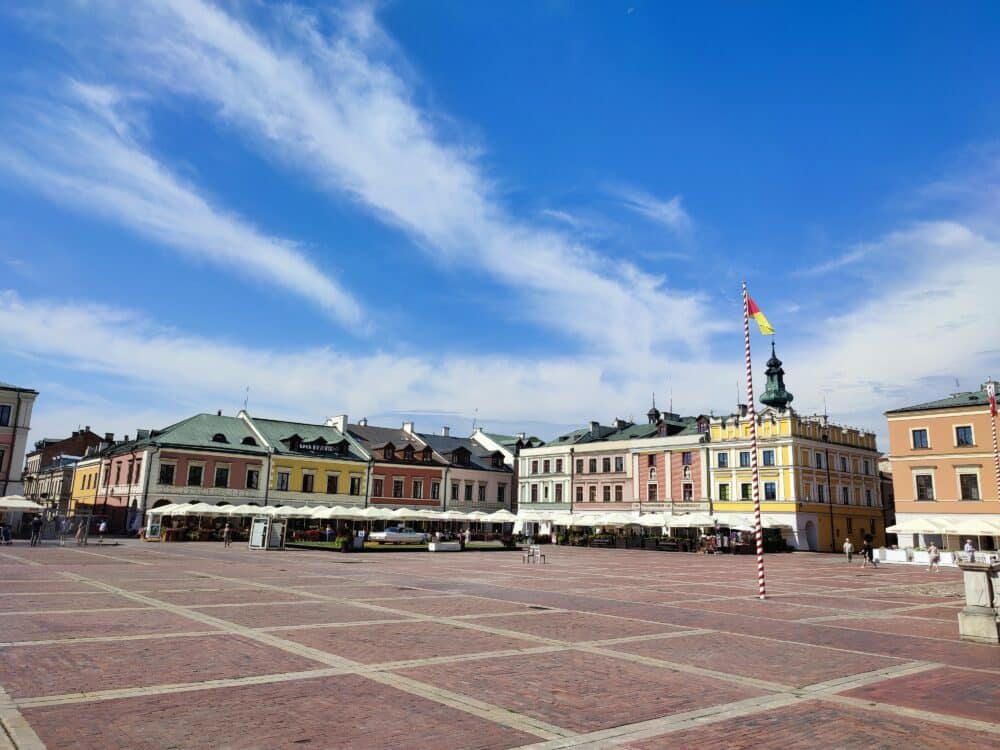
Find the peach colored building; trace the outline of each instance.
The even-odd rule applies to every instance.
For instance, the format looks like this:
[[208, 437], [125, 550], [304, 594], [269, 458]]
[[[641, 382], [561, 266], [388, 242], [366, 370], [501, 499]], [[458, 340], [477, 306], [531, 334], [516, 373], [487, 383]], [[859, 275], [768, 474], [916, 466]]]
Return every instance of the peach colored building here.
[[941, 533], [900, 534], [900, 547], [922, 546], [933, 541], [948, 550], [958, 549], [970, 537], [978, 550], [996, 550], [1000, 541], [1000, 506], [992, 441], [990, 409], [985, 384], [979, 390], [954, 394], [939, 400], [887, 411], [892, 473], [897, 525], [918, 524], [923, 520], [939, 526]]

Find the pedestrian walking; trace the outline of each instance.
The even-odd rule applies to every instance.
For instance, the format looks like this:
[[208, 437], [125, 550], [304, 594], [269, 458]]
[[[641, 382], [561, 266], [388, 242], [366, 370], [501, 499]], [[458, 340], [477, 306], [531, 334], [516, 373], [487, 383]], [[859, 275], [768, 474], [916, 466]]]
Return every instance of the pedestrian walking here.
[[69, 518], [66, 517], [61, 520], [59, 527], [59, 542], [60, 546], [65, 546], [65, 540], [71, 531], [72, 524]]
[[929, 562], [928, 567], [928, 572], [940, 572], [939, 564], [940, 562], [940, 552], [935, 544], [931, 543], [928, 548], [928, 558]]
[[88, 545], [89, 527], [89, 517], [83, 517], [80, 521], [76, 536], [77, 544], [80, 545]]
[[98, 529], [99, 537], [98, 544], [102, 546], [104, 539], [104, 535], [106, 534], [108, 529], [108, 525], [106, 520], [102, 520], [99, 525]]
[[41, 534], [44, 523], [40, 516], [36, 515], [32, 520], [30, 525], [31, 529], [30, 544], [31, 547], [38, 546], [41, 540]]
[[971, 539], [967, 539], [964, 547], [964, 551], [968, 558], [968, 562], [975, 562], [975, 554], [976, 550], [973, 544]]
[[849, 538], [847, 538], [843, 546], [843, 550], [846, 556], [849, 565], [852, 561], [854, 547]]
[[860, 552], [863, 559], [862, 568], [867, 568], [869, 563], [872, 559], [872, 549], [871, 544], [868, 540], [864, 540], [861, 547]]
[[231, 546], [232, 540], [232, 530], [230, 524], [226, 523], [223, 529], [222, 535], [225, 547]]

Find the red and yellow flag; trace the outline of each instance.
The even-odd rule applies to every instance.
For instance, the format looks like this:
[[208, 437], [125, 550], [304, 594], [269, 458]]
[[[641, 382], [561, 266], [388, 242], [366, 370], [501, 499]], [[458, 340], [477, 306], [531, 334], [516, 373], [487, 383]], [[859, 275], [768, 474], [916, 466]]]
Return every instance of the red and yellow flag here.
[[752, 298], [747, 295], [748, 314], [757, 324], [761, 333], [765, 335], [771, 335], [775, 334], [775, 330], [771, 325], [763, 313], [759, 308]]

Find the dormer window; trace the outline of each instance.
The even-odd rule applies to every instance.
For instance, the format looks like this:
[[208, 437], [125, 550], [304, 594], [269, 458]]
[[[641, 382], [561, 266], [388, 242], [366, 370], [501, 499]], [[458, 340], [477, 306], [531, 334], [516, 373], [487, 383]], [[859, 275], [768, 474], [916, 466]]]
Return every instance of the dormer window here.
[[386, 446], [383, 451], [383, 455], [386, 460], [391, 460], [394, 455], [394, 451], [392, 446]]
[[413, 447], [408, 445], [404, 449], [404, 459], [411, 462], [414, 458], [414, 451]]
[[502, 454], [498, 453], [494, 453], [492, 457], [492, 466], [495, 468], [501, 468], [503, 465], [503, 458]]
[[229, 442], [223, 433], [216, 433], [212, 438], [212, 442], [223, 443], [227, 443]]
[[422, 460], [426, 463], [430, 463], [432, 459], [432, 450], [429, 448], [425, 448], [422, 452]]
[[252, 436], [248, 436], [243, 438], [241, 442], [243, 445], [256, 446], [257, 444], [256, 440]]

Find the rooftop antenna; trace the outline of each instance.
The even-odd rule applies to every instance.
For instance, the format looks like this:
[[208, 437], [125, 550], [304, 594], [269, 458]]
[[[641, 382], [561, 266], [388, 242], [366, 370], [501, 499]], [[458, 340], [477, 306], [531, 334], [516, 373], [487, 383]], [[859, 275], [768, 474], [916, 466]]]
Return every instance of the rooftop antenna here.
[[955, 383], [956, 392], [960, 392], [961, 391], [960, 382], [958, 378], [957, 377], [953, 379]]
[[824, 417], [828, 418], [827, 397], [825, 390], [823, 394], [823, 398], [824, 412], [823, 410]]
[[246, 386], [243, 408], [244, 411], [247, 411], [248, 407], [249, 391], [249, 385]]
[[672, 390], [672, 386], [670, 386], [669, 391], [669, 411], [672, 415], [674, 413], [673, 411]]
[[475, 433], [477, 428], [478, 414], [478, 408], [474, 408], [474, 417], [472, 427], [472, 433]]

